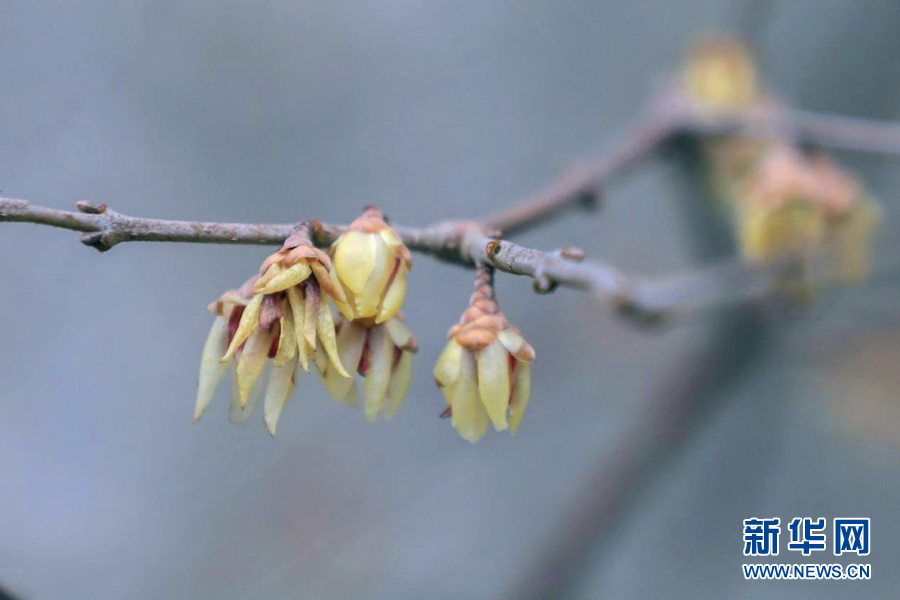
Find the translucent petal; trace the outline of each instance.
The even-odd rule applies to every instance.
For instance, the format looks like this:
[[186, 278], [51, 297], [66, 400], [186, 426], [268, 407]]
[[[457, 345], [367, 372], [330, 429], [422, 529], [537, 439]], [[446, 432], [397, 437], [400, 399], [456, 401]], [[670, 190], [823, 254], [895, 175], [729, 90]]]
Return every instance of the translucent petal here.
[[224, 362], [228, 362], [242, 345], [258, 327], [258, 322], [263, 295], [256, 295], [252, 299], [245, 308], [234, 336], [230, 345], [222, 360]]
[[472, 443], [477, 442], [486, 432], [488, 424], [488, 417], [484, 407], [479, 397], [479, 392], [476, 380], [476, 372], [475, 359], [468, 351], [462, 354], [460, 374], [458, 379], [451, 390], [452, 424], [461, 437]]
[[375, 243], [375, 258], [371, 272], [363, 290], [355, 293], [355, 312], [362, 317], [373, 317], [377, 315], [389, 281], [398, 260], [380, 237], [373, 236]]
[[401, 310], [406, 294], [407, 269], [401, 264], [398, 268], [397, 274], [387, 290], [375, 323], [381, 323], [387, 321], [395, 316]]
[[305, 310], [303, 299], [299, 292], [296, 288], [289, 288], [286, 293], [293, 317], [294, 337], [298, 346], [298, 355], [301, 366], [307, 372], [309, 372], [309, 357], [308, 350], [304, 335], [305, 327]]
[[293, 359], [281, 366], [273, 366], [270, 370], [270, 374], [264, 401], [264, 421], [271, 436], [275, 437], [278, 420], [283, 409], [289, 401], [295, 387], [297, 367], [296, 354]]
[[515, 369], [515, 376], [510, 406], [510, 412], [509, 417], [510, 425], [510, 429], [513, 434], [517, 432], [530, 398], [531, 384], [530, 364], [521, 362], [517, 362]]
[[343, 376], [348, 378], [351, 376], [342, 365], [337, 348], [336, 336], [332, 313], [327, 300], [323, 298], [319, 306], [319, 310], [317, 326], [318, 337], [327, 354], [338, 373]]
[[242, 407], [246, 405], [251, 390], [265, 367], [266, 359], [271, 345], [272, 335], [271, 330], [257, 329], [250, 337], [238, 362], [236, 370], [238, 387]]
[[285, 290], [298, 284], [307, 279], [311, 272], [310, 267], [304, 262], [298, 262], [289, 268], [276, 275], [263, 285], [257, 284], [256, 292], [259, 294], [270, 294]]
[[478, 352], [477, 358], [478, 376], [478, 383], [481, 399], [496, 431], [501, 431], [508, 428], [507, 415], [510, 393], [509, 368], [509, 353], [498, 340], [486, 348]]
[[394, 341], [394, 345], [405, 350], [412, 352], [416, 352], [416, 345], [411, 332], [404, 322], [399, 319], [390, 319], [384, 323], [384, 328]]
[[231, 422], [236, 424], [240, 424], [248, 420], [252, 414], [256, 406], [261, 395], [264, 378], [260, 377], [252, 389], [246, 402], [246, 406], [242, 407], [241, 402], [235, 365], [231, 362], [232, 380], [232, 392], [229, 417]]
[[385, 332], [383, 327], [376, 327], [371, 330], [369, 345], [369, 367], [365, 374], [363, 391], [364, 395], [364, 411], [365, 417], [370, 423], [376, 420], [384, 405], [384, 400], [387, 395], [391, 377], [394, 349], [393, 343], [389, 335]]
[[198, 389], [194, 413], [194, 423], [199, 419], [213, 398], [216, 389], [228, 366], [220, 361], [226, 348], [228, 333], [228, 321], [226, 317], [220, 316], [215, 319], [204, 346], [200, 365]]
[[356, 231], [347, 231], [335, 243], [333, 262], [337, 273], [341, 281], [353, 292], [357, 294], [363, 291], [375, 265], [376, 251], [376, 236]]
[[388, 396], [385, 400], [384, 407], [386, 418], [392, 418], [398, 411], [409, 390], [413, 372], [412, 366], [413, 362], [413, 354], [410, 352], [402, 352], [400, 359], [391, 377], [390, 384], [388, 391]]
[[434, 377], [439, 386], [448, 387], [455, 383], [460, 373], [461, 358], [463, 354], [463, 349], [455, 340], [450, 339], [435, 365], [434, 373]]
[[[340, 357], [340, 361], [348, 373], [353, 374], [357, 369], [362, 355], [366, 333], [365, 329], [353, 323], [345, 323], [338, 334], [337, 339], [338, 352]], [[335, 399], [342, 400], [353, 384], [354, 379], [341, 376], [336, 369], [327, 368], [326, 372], [328, 381], [327, 386]]]
[[398, 319], [390, 319], [384, 323], [385, 329], [388, 333], [396, 346], [403, 349], [407, 349], [408, 346], [413, 339], [411, 332], [405, 324]]
[[349, 390], [341, 400], [341, 402], [348, 405], [352, 407], [356, 407], [357, 403], [357, 398], [358, 394], [356, 381], [354, 380]]

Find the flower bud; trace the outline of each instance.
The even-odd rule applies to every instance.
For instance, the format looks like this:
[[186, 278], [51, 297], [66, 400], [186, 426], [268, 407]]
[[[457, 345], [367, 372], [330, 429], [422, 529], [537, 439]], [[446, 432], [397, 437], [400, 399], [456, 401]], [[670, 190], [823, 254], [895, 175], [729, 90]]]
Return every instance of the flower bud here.
[[495, 300], [488, 270], [483, 270], [476, 282], [476, 290], [470, 300], [470, 307], [463, 315], [459, 323], [450, 329], [447, 344], [434, 369], [435, 382], [442, 390], [450, 411], [453, 426], [463, 438], [473, 443], [483, 436], [490, 420], [497, 432], [509, 428], [513, 434], [517, 431], [530, 397], [530, 365], [536, 357], [533, 348], [525, 341], [520, 332], [509, 324]]
[[411, 267], [409, 251], [394, 230], [386, 224], [378, 208], [368, 207], [332, 245], [330, 252], [346, 302], [335, 302], [342, 314], [350, 321], [367, 320], [374, 324], [384, 323], [398, 313], [405, 299], [407, 274]]
[[690, 99], [701, 108], [713, 111], [735, 110], [757, 101], [759, 97], [759, 89], [756, 63], [745, 45], [732, 38], [718, 38], [704, 41], [692, 49], [684, 67], [683, 76], [684, 87]]

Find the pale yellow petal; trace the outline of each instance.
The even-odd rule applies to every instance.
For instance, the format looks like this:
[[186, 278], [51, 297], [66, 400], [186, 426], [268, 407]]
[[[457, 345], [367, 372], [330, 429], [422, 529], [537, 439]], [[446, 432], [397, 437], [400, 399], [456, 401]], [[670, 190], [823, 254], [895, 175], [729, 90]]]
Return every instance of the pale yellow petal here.
[[285, 290], [298, 284], [307, 279], [311, 272], [310, 267], [304, 262], [297, 262], [297, 263], [273, 277], [267, 282], [263, 284], [257, 281], [256, 292], [259, 294], [270, 294]]
[[392, 281], [385, 294], [383, 302], [376, 319], [376, 323], [382, 323], [394, 317], [401, 310], [406, 294], [407, 269], [401, 264], [393, 281]]
[[264, 286], [276, 276], [283, 272], [283, 269], [280, 264], [274, 263], [266, 269], [265, 273], [258, 277], [255, 283], [253, 284], [254, 288]]
[[242, 407], [235, 364], [231, 362], [232, 380], [232, 393], [229, 414], [229, 418], [232, 423], [239, 424], [247, 421], [252, 415], [260, 397], [262, 392], [264, 377], [259, 377], [251, 390], [245, 406]]
[[527, 363], [518, 362], [515, 368], [513, 389], [510, 404], [510, 412], [509, 417], [510, 425], [510, 429], [513, 434], [517, 432], [530, 398], [531, 386], [531, 376], [530, 371], [531, 365]]
[[375, 257], [372, 270], [363, 290], [355, 293], [355, 304], [354, 309], [359, 317], [373, 317], [377, 316], [381, 302], [397, 260], [393, 253], [380, 237], [373, 237], [375, 244]]
[[346, 371], [341, 362], [337, 347], [336, 336], [333, 318], [327, 299], [322, 298], [319, 307], [319, 311], [317, 325], [318, 336], [329, 358], [339, 374], [349, 378], [350, 374]]
[[242, 345], [258, 327], [259, 315], [263, 297], [262, 295], [256, 295], [252, 299], [245, 308], [242, 315], [237, 329], [230, 345], [227, 351], [221, 360], [228, 363]]
[[295, 333], [293, 318], [293, 313], [287, 300], [283, 300], [282, 315], [280, 322], [280, 332], [276, 355], [273, 360], [273, 366], [283, 366], [296, 357], [298, 349]]
[[289, 401], [294, 389], [297, 369], [297, 359], [295, 354], [293, 359], [281, 366], [273, 366], [270, 370], [270, 374], [264, 401], [264, 419], [267, 429], [273, 438], [276, 433], [277, 424], [283, 409]]
[[461, 358], [463, 354], [463, 349], [455, 340], [450, 339], [435, 365], [434, 374], [435, 381], [442, 387], [448, 387], [455, 383], [460, 373]]
[[413, 374], [412, 363], [413, 354], [410, 352], [402, 352], [400, 359], [391, 376], [390, 385], [388, 391], [388, 396], [385, 401], [384, 408], [386, 418], [390, 419], [396, 414], [400, 407], [408, 392]]
[[341, 402], [348, 405], [352, 407], [356, 407], [357, 403], [357, 398], [358, 394], [356, 381], [354, 380], [349, 390], [341, 400]]
[[323, 265], [316, 260], [311, 263], [312, 270], [322, 289], [338, 303], [347, 303], [347, 298], [341, 286], [333, 269], [330, 271]]
[[295, 288], [289, 288], [286, 292], [293, 319], [294, 335], [298, 348], [298, 355], [300, 363], [305, 372], [309, 372], [309, 355], [307, 346], [304, 335], [305, 327], [305, 309], [303, 299], [299, 291]]
[[347, 231], [335, 243], [333, 262], [336, 272], [343, 283], [353, 292], [357, 294], [363, 291], [375, 265], [377, 238], [372, 235], [356, 231]]
[[369, 345], [369, 365], [365, 375], [363, 391], [364, 397], [364, 410], [365, 418], [370, 422], [374, 422], [384, 406], [384, 401], [387, 395], [391, 377], [394, 348], [393, 343], [389, 335], [385, 332], [383, 327], [376, 327], [371, 330]]
[[397, 347], [406, 349], [412, 340], [413, 341], [412, 333], [404, 323], [398, 319], [390, 319], [384, 323], [385, 329], [388, 333]]
[[524, 339], [518, 332], [511, 329], [507, 329], [499, 332], [498, 339], [508, 351], [511, 354], [519, 361], [530, 363], [534, 361], [534, 350]]
[[213, 398], [216, 389], [228, 366], [220, 361], [226, 348], [228, 333], [228, 319], [222, 316], [215, 319], [204, 346], [199, 373], [199, 382], [194, 414], [194, 422], [197, 422]]
[[477, 442], [486, 432], [488, 425], [488, 416], [479, 397], [479, 391], [476, 379], [476, 370], [475, 359], [468, 351], [462, 354], [459, 377], [451, 390], [452, 424], [461, 437], [472, 443]]
[[[366, 333], [365, 329], [353, 323], [345, 323], [338, 334], [337, 339], [337, 344], [340, 361], [350, 375], [357, 370], [362, 355]], [[335, 399], [342, 400], [353, 384], [354, 379], [345, 377], [339, 374], [336, 369], [326, 368], [327, 386]]]
[[317, 287], [313, 286], [308, 286], [306, 290], [304, 324], [303, 335], [310, 347], [316, 349], [316, 331], [317, 327], [320, 302], [319, 291]]
[[479, 352], [477, 357], [478, 377], [478, 384], [481, 399], [496, 431], [501, 431], [508, 428], [507, 415], [510, 393], [509, 368], [509, 353], [498, 340]]
[[[323, 375], [329, 368], [330, 364], [325, 350], [323, 346], [319, 345], [313, 352], [314, 359], [316, 367], [319, 373]], [[303, 342], [305, 346], [305, 340]]]
[[266, 360], [272, 341], [272, 335], [271, 330], [257, 329], [249, 338], [238, 363], [236, 371], [241, 403], [242, 408], [246, 405], [251, 390], [265, 367]]

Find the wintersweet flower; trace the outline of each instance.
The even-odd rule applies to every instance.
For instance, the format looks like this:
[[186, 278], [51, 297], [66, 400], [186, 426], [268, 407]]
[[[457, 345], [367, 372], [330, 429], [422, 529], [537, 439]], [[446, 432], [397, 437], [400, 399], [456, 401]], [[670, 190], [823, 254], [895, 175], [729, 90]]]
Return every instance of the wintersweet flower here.
[[336, 305], [347, 320], [354, 321], [366, 320], [374, 324], [384, 323], [398, 313], [405, 299], [407, 274], [411, 267], [410, 253], [396, 232], [386, 222], [378, 208], [368, 207], [333, 244], [330, 250], [336, 273], [345, 297], [345, 301], [336, 300]]
[[339, 358], [334, 320], [328, 301], [329, 296], [336, 302], [346, 301], [334, 276], [330, 258], [323, 252], [313, 247], [306, 226], [300, 226], [285, 242], [282, 248], [264, 261], [258, 277], [253, 278], [236, 291], [227, 293], [209, 308], [217, 317], [207, 341], [201, 365], [195, 421], [200, 417], [210, 401], [227, 364], [234, 364], [234, 392], [240, 416], [251, 411], [256, 399], [257, 387], [268, 358], [273, 360], [264, 404], [266, 426], [274, 436], [279, 417], [293, 390], [298, 365], [308, 372], [310, 358], [319, 350], [336, 375], [351, 381]]
[[478, 441], [486, 432], [489, 419], [497, 432], [509, 428], [513, 434], [518, 430], [530, 397], [530, 364], [535, 360], [535, 352], [518, 330], [510, 325], [494, 299], [491, 269], [482, 269], [476, 281], [475, 291], [470, 300], [470, 306], [462, 316], [459, 323], [451, 328], [448, 334], [449, 340], [434, 369], [435, 381], [442, 390], [450, 412], [453, 426], [463, 438], [473, 443]]
[[[263, 381], [261, 374], [267, 358], [274, 358], [270, 372], [264, 400], [265, 423], [270, 433], [274, 435], [280, 413], [292, 394], [296, 382], [298, 357], [296, 352], [290, 359], [285, 357], [283, 348], [288, 336], [280, 336], [280, 324], [274, 321], [267, 327], [259, 327], [235, 353], [237, 360], [227, 362], [223, 360], [239, 329], [244, 315], [261, 309], [252, 308], [255, 276], [237, 290], [227, 292], [217, 301], [209, 305], [209, 309], [216, 317], [205, 344], [200, 367], [198, 391], [194, 414], [194, 422], [198, 421], [211, 401], [218, 385], [227, 370], [232, 372], [232, 393], [230, 411], [230, 420], [235, 423], [242, 423], [250, 417], [262, 393]], [[248, 385], [247, 377], [253, 377]]]
[[821, 261], [827, 274], [847, 283], [864, 279], [869, 269], [869, 254], [873, 233], [880, 219], [880, 207], [864, 191], [858, 180], [824, 157], [809, 158], [789, 147], [775, 146], [763, 157], [758, 165], [743, 181], [737, 190], [738, 235], [743, 256], [751, 262], [757, 263], [789, 258]]
[[[363, 378], [364, 415], [368, 421], [373, 422], [382, 414], [389, 419], [395, 415], [407, 394], [412, 376], [412, 356], [418, 349], [417, 343], [403, 321], [402, 315], [397, 313], [394, 317], [383, 323], [376, 325], [342, 319], [338, 321], [337, 347], [341, 363], [350, 371], [359, 373]], [[322, 381], [334, 400], [356, 407], [358, 393], [356, 381], [342, 376], [322, 350], [316, 350], [315, 360]]]

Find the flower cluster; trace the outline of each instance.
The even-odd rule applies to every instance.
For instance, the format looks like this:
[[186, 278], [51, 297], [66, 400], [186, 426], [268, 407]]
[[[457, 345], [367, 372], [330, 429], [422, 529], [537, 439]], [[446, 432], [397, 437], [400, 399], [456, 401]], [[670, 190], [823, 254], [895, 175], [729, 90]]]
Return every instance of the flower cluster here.
[[750, 173], [741, 180], [735, 191], [739, 242], [742, 254], [750, 262], [760, 263], [783, 259], [796, 259], [821, 263], [826, 275], [848, 283], [864, 279], [869, 269], [869, 253], [873, 231], [880, 219], [880, 210], [876, 202], [868, 197], [857, 180], [824, 157], [806, 157], [790, 147], [776, 145], [769, 150]]
[[513, 433], [517, 431], [530, 397], [530, 366], [536, 354], [518, 330], [511, 326], [500, 309], [494, 297], [491, 268], [482, 268], [479, 273], [469, 307], [462, 316], [459, 323], [451, 328], [448, 334], [448, 342], [434, 369], [434, 378], [444, 395], [453, 426], [463, 438], [473, 443], [479, 440], [486, 432], [489, 419], [497, 432], [509, 428]]
[[[308, 225], [300, 225], [279, 250], [264, 261], [258, 274], [239, 289], [225, 294], [209, 308], [217, 316], [203, 352], [194, 420], [200, 419], [228, 365], [233, 365], [232, 421], [244, 421], [256, 404], [267, 359], [272, 361], [264, 403], [264, 422], [274, 437], [279, 417], [293, 391], [299, 367], [308, 372], [313, 361], [327, 389], [338, 400], [355, 405], [356, 388], [352, 374], [357, 372], [364, 376], [365, 415], [372, 420], [382, 411], [388, 416], [395, 414], [407, 392], [412, 374], [411, 355], [418, 347], [399, 314], [405, 295], [406, 277], [410, 264], [408, 251], [377, 210], [369, 208], [333, 245], [329, 255], [313, 246]], [[331, 310], [332, 302], [343, 316], [336, 319]]]

